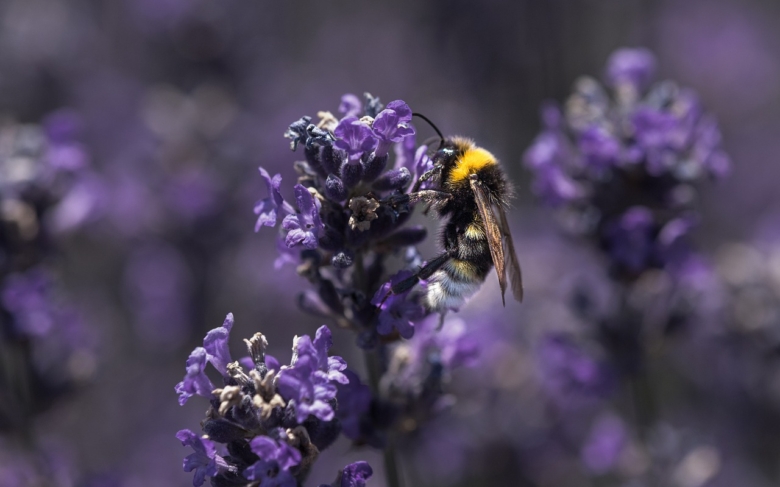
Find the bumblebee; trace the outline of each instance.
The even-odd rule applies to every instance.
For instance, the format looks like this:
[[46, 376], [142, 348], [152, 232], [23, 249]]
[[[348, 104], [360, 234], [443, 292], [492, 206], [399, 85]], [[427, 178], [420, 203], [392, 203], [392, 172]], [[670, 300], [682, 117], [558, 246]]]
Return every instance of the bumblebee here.
[[[444, 314], [449, 310], [456, 310], [479, 289], [493, 266], [495, 265], [504, 305], [508, 278], [515, 299], [522, 302], [523, 292], [521, 269], [516, 255], [505, 212], [512, 193], [512, 188], [496, 158], [488, 151], [475, 145], [473, 141], [459, 137], [444, 138], [438, 130], [427, 118], [414, 114], [430, 123], [441, 138], [441, 143], [432, 158], [433, 167], [420, 176], [409, 194], [396, 196], [392, 204], [424, 202], [440, 217], [446, 219], [439, 237], [443, 252], [429, 261], [413, 275], [391, 287], [391, 294], [399, 294], [409, 290], [422, 279], [428, 282], [423, 302], [429, 310]], [[427, 189], [419, 190], [425, 181]]]

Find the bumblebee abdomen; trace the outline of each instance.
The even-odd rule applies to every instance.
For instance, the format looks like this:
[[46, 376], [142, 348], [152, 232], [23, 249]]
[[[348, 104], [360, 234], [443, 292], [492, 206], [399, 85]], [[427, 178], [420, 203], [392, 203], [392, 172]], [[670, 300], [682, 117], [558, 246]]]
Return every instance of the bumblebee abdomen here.
[[479, 290], [485, 279], [487, 273], [482, 271], [481, 267], [465, 260], [452, 259], [431, 276], [428, 283], [426, 297], [426, 304], [429, 310], [441, 312], [450, 309], [457, 309], [464, 304], [467, 299]]

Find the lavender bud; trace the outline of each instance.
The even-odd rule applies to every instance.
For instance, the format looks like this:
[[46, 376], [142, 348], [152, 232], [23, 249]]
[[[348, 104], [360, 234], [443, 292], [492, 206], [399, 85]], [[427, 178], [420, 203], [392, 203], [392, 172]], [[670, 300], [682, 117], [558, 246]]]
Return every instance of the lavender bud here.
[[381, 175], [387, 165], [388, 159], [388, 155], [378, 156], [374, 153], [369, 155], [367, 159], [363, 164], [364, 168], [363, 180], [367, 182], [373, 181]]
[[344, 161], [343, 155], [344, 154], [334, 149], [333, 145], [323, 146], [321, 150], [320, 159], [323, 167], [327, 173], [331, 173], [338, 174], [341, 166]]
[[304, 154], [309, 167], [315, 171], [320, 175], [324, 177], [327, 174], [324, 169], [321, 163], [320, 156], [320, 149], [316, 146], [309, 146], [307, 145], [304, 150]]
[[364, 95], [365, 101], [365, 114], [370, 117], [375, 118], [379, 112], [381, 112], [384, 106], [380, 101], [379, 97], [375, 97], [369, 93], [365, 92]]
[[318, 295], [327, 306], [336, 313], [342, 314], [344, 310], [340, 295], [331, 281], [327, 280], [323, 280], [319, 283], [318, 290]]
[[408, 186], [411, 180], [411, 174], [407, 168], [404, 167], [388, 171], [373, 183], [373, 188], [380, 191], [387, 191], [399, 189], [403, 189]]
[[347, 191], [342, 180], [334, 174], [328, 174], [325, 184], [325, 195], [330, 199], [337, 202], [344, 201], [347, 196]]
[[334, 267], [338, 269], [344, 269], [349, 267], [353, 264], [354, 258], [354, 253], [350, 250], [346, 249], [339, 252], [334, 255], [331, 262]]
[[343, 183], [349, 188], [356, 186], [361, 180], [363, 173], [363, 166], [357, 161], [347, 161], [342, 164], [340, 172]]
[[313, 416], [309, 416], [303, 425], [309, 435], [311, 442], [320, 450], [324, 450], [333, 444], [341, 432], [341, 423], [337, 417], [332, 420], [327, 422], [319, 420]]

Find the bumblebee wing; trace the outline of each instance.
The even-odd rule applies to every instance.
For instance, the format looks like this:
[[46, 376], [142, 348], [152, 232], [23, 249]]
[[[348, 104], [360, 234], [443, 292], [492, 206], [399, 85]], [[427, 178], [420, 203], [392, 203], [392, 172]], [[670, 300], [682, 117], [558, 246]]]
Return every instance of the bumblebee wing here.
[[522, 302], [524, 293], [523, 289], [521, 268], [515, 250], [511, 234], [505, 212], [502, 206], [496, 204], [495, 209], [499, 216], [499, 224], [502, 232], [505, 251], [509, 261], [508, 272], [514, 298], [519, 302]]
[[477, 179], [473, 177], [470, 180], [470, 185], [474, 194], [480, 216], [483, 222], [491, 256], [496, 270], [502, 295], [502, 302], [505, 306], [505, 291], [507, 286], [506, 275], [506, 266], [504, 248], [502, 241], [502, 237], [503, 233], [497, 221], [492, 208], [493, 206], [489, 192], [485, 186]]

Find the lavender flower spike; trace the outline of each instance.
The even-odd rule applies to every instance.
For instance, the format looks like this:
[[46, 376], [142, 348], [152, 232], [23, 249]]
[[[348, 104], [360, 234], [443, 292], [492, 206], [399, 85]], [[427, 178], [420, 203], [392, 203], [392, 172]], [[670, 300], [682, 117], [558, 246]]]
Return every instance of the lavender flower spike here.
[[282, 181], [281, 174], [275, 174], [272, 179], [268, 173], [264, 168], [259, 167], [260, 173], [266, 184], [270, 196], [257, 202], [254, 208], [254, 212], [258, 217], [255, 227], [255, 232], [259, 231], [261, 226], [268, 226], [275, 227], [278, 221], [278, 208], [283, 209], [286, 213], [291, 214], [296, 213], [289, 203], [285, 202], [279, 190]]
[[205, 349], [201, 347], [197, 347], [190, 355], [186, 363], [186, 374], [182, 382], [180, 382], [175, 386], [175, 390], [179, 395], [179, 404], [184, 405], [190, 397], [196, 394], [205, 397], [211, 397], [214, 386], [204, 372], [207, 360], [207, 353]]
[[318, 246], [318, 240], [319, 236], [324, 229], [319, 213], [319, 203], [306, 188], [300, 184], [297, 184], [294, 189], [299, 212], [285, 217], [282, 224], [287, 233], [285, 240], [286, 245], [291, 248], [297, 245], [302, 245], [308, 249], [316, 249]]
[[222, 326], [209, 331], [204, 339], [204, 347], [208, 355], [208, 360], [224, 377], [228, 377], [227, 366], [232, 361], [228, 346], [229, 333], [233, 326], [234, 322], [234, 318], [232, 313], [228, 313]]

